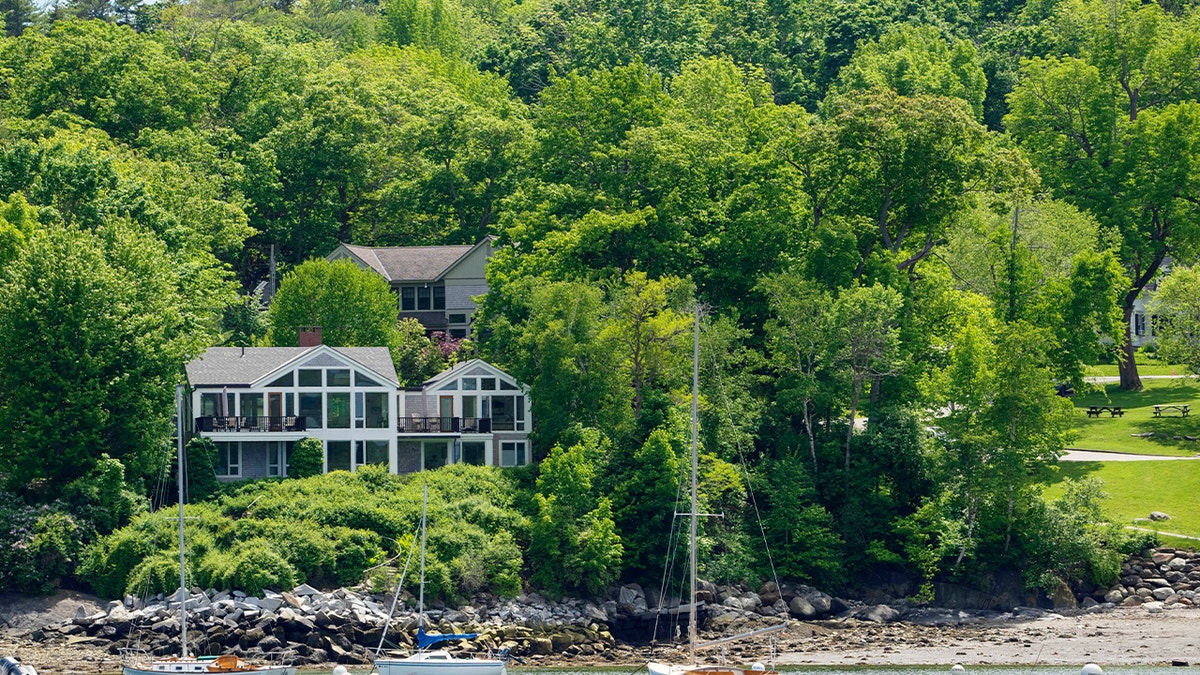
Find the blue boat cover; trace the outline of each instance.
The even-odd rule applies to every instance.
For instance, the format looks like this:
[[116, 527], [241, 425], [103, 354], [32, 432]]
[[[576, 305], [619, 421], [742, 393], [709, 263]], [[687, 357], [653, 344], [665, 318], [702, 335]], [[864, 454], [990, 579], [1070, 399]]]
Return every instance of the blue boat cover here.
[[418, 628], [417, 639], [418, 650], [423, 650], [442, 641], [464, 639], [473, 639], [478, 637], [478, 633], [462, 634], [446, 634], [426, 633], [422, 628]]

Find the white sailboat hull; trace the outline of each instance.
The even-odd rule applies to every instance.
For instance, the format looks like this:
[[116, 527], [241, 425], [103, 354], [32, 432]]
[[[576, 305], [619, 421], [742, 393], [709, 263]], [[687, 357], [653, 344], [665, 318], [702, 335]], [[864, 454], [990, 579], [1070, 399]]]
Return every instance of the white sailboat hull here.
[[492, 659], [453, 658], [448, 655], [431, 658], [424, 652], [410, 657], [398, 659], [382, 659], [375, 662], [379, 675], [507, 675], [504, 661]]
[[189, 674], [252, 673], [256, 675], [296, 675], [296, 668], [291, 666], [257, 665], [249, 665], [239, 660], [231, 664], [226, 661], [214, 659], [176, 658], [165, 658], [163, 659], [123, 665], [122, 670], [123, 675], [162, 675], [166, 673]]
[[779, 675], [774, 671], [765, 670], [765, 667], [757, 667], [745, 668], [720, 665], [685, 665], [656, 662], [650, 662], [646, 665], [650, 675]]

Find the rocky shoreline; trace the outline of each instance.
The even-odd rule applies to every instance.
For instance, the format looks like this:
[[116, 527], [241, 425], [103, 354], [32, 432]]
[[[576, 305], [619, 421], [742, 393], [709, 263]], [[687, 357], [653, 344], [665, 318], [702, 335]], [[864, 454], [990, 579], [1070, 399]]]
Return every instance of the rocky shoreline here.
[[[806, 586], [768, 583], [757, 589], [702, 583], [698, 597], [704, 635], [714, 637], [787, 623], [785, 632], [728, 647], [730, 659], [763, 660], [773, 653], [781, 664], [894, 663], [1022, 663], [1039, 643], [1038, 659], [1048, 641], [1065, 642], [1064, 662], [1072, 663], [1101, 649], [1123, 649], [1106, 654], [1108, 662], [1200, 662], [1194, 626], [1195, 593], [1200, 581], [1200, 554], [1158, 548], [1127, 560], [1117, 585], [1067, 599], [1056, 593], [1053, 603], [1059, 607], [972, 610], [911, 605], [903, 601], [868, 603], [837, 598]], [[531, 593], [507, 600], [481, 595], [459, 608], [436, 606], [426, 614], [434, 632], [480, 632], [480, 639], [449, 643], [448, 648], [463, 653], [507, 651], [528, 665], [638, 665], [650, 657], [671, 658], [689, 608], [673, 600], [662, 603], [669, 609], [654, 612], [659, 600], [634, 584], [615, 588], [610, 598], [550, 600]], [[306, 667], [366, 666], [386, 629], [389, 653], [406, 654], [416, 630], [411, 596], [388, 622], [391, 597], [344, 588], [325, 593], [304, 585], [285, 593], [268, 592], [262, 597], [194, 589], [187, 597], [191, 649], [200, 654], [232, 653], [250, 657], [281, 658]], [[76, 593], [56, 603], [52, 612], [37, 612], [0, 597], [0, 655], [13, 654], [42, 672], [116, 672], [121, 649], [134, 648], [161, 655], [176, 653], [179, 647], [178, 597], [143, 602], [131, 597], [106, 603]], [[1126, 625], [1134, 626], [1126, 639], [1105, 639]], [[1046, 628], [1065, 621], [1071, 629]], [[1162, 630], [1178, 625], [1179, 635]], [[648, 646], [656, 634], [658, 646]]]

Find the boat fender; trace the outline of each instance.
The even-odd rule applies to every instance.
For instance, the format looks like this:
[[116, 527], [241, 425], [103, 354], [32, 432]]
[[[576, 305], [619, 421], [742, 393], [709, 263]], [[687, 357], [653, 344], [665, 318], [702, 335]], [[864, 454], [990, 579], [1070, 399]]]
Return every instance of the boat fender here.
[[348, 675], [348, 670], [343, 665], [338, 665], [332, 670], [332, 675]]
[[35, 667], [23, 665], [14, 657], [4, 657], [0, 659], [0, 675], [38, 675]]
[[960, 664], [955, 664], [950, 669], [952, 673], [960, 673], [965, 672], [965, 668]]
[[1088, 663], [1083, 666], [1081, 671], [1081, 675], [1102, 675], [1103, 672], [1101, 667], [1094, 663]]
[[760, 662], [756, 662], [751, 665], [751, 671], [761, 672], [765, 672], [766, 668], [764, 664]]

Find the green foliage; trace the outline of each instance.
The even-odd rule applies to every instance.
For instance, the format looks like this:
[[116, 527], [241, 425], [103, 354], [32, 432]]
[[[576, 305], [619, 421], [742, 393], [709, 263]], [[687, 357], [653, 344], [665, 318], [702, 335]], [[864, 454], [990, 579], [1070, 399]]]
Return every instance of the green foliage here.
[[936, 27], [898, 24], [879, 38], [860, 47], [838, 76], [844, 89], [869, 89], [875, 87], [887, 87], [904, 96], [923, 94], [959, 98], [967, 102], [978, 118], [982, 116], [986, 82], [975, 47], [968, 40], [956, 40], [948, 44]]
[[241, 542], [235, 547], [225, 551], [211, 550], [196, 563], [196, 578], [198, 583], [206, 588], [240, 589], [251, 595], [261, 595], [264, 589], [285, 590], [295, 586], [297, 577], [295, 569], [273, 548], [272, 543], [259, 538]]
[[614, 523], [611, 500], [597, 497], [597, 473], [606, 463], [610, 448], [608, 440], [594, 430], [581, 430], [582, 441], [566, 449], [556, 445], [541, 463], [535, 498], [538, 511], [531, 524], [529, 557], [533, 573], [531, 581], [557, 595], [564, 590], [581, 590], [591, 594], [599, 593], [618, 577], [623, 547]]
[[363, 270], [350, 260], [329, 261], [322, 259], [313, 259], [303, 263], [283, 276], [270, 307], [270, 328], [266, 337], [268, 344], [275, 346], [296, 346], [298, 339], [298, 328], [305, 326], [320, 326], [324, 344], [343, 347], [389, 345], [392, 340], [397, 311], [396, 299], [385, 279], [371, 270]]
[[216, 470], [218, 462], [218, 450], [215, 442], [209, 438], [197, 436], [189, 440], [185, 447], [186, 481], [186, 494], [188, 501], [197, 502], [207, 500], [219, 492], [221, 486], [216, 475]]
[[293, 447], [289, 470], [289, 477], [296, 478], [306, 478], [319, 475], [324, 471], [324, 448], [320, 439], [308, 437], [297, 442]]
[[1200, 269], [1183, 266], [1174, 266], [1155, 292], [1153, 302], [1153, 312], [1161, 319], [1156, 326], [1157, 347], [1162, 358], [1171, 363], [1185, 364], [1193, 373], [1200, 373], [1200, 319], [1200, 306], [1197, 299], [1200, 295]]
[[180, 310], [181, 303], [162, 245], [125, 225], [113, 225], [97, 231], [52, 227], [32, 238], [0, 284], [0, 331], [9, 336], [0, 347], [0, 419], [11, 432], [4, 442], [7, 450], [0, 459], [0, 472], [6, 472], [9, 489], [48, 494], [91, 471], [103, 451], [141, 477], [154, 465], [170, 433], [169, 411], [178, 367], [196, 348]]
[[[484, 467], [454, 466], [402, 479], [381, 470], [363, 469], [353, 474], [341, 472], [287, 481], [268, 481], [243, 485], [205, 504], [187, 505], [185, 523], [189, 584], [257, 593], [265, 588], [286, 589], [303, 582], [325, 587], [353, 585], [362, 581], [365, 571], [391, 556], [407, 551], [419, 521], [422, 482], [431, 487], [427, 559], [427, 593], [455, 599], [483, 589], [510, 596], [520, 592], [523, 559], [517, 542], [528, 541], [528, 522], [513, 509], [513, 488], [499, 470]], [[101, 594], [112, 598], [129, 592], [141, 596], [158, 588], [171, 589], [178, 586], [177, 522], [173, 506], [168, 517], [164, 513], [136, 515], [130, 525], [96, 541], [85, 551], [78, 575]]]

